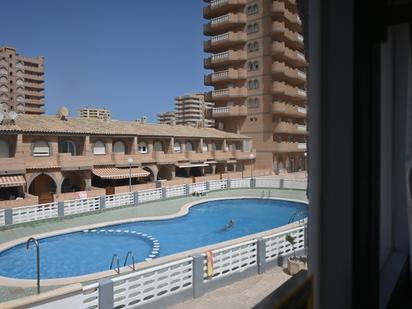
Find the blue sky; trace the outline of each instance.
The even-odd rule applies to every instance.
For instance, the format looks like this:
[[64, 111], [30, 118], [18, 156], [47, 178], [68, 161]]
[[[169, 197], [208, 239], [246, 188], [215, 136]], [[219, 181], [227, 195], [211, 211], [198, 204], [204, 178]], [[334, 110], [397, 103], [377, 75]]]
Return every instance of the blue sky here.
[[2, 15], [2, 24], [13, 26], [9, 28], [2, 27], [0, 38], [0, 45], [10, 45], [15, 47], [20, 54], [31, 56], [45, 55], [46, 85], [46, 114], [55, 114], [59, 106], [67, 106], [72, 116], [77, 114], [77, 109], [81, 106], [102, 106], [112, 110], [113, 118], [125, 120], [133, 120], [144, 115], [154, 122], [156, 113], [173, 109], [173, 97], [192, 91], [202, 91], [206, 89], [203, 85], [203, 59], [202, 8], [205, 4], [200, 0], [151, 1], [147, 0], [20, 0], [2, 0], [2, 9], [8, 13]]

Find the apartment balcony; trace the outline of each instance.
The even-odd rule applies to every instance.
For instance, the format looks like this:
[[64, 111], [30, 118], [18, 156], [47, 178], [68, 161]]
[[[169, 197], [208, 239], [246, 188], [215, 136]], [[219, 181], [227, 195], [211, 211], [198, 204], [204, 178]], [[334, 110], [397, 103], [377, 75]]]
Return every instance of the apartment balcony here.
[[307, 145], [306, 143], [288, 142], [274, 142], [274, 152], [306, 152], [307, 150]]
[[304, 46], [303, 40], [303, 36], [297, 32], [292, 31], [290, 30], [286, 27], [284, 22], [283, 22], [276, 21], [272, 23], [272, 37], [279, 41], [284, 41], [286, 42], [288, 46], [294, 49], [303, 50]]
[[225, 83], [230, 82], [241, 80], [246, 80], [247, 76], [247, 71], [244, 69], [227, 69], [229, 70], [219, 71], [215, 72], [204, 77], [204, 84], [209, 86], [221, 83]]
[[45, 111], [44, 107], [41, 106], [37, 107], [33, 107], [25, 106], [24, 110], [26, 113], [37, 114], [43, 114]]
[[213, 118], [234, 117], [242, 117], [247, 116], [247, 107], [242, 105], [243, 106], [236, 105], [232, 105], [230, 106], [221, 107], [213, 108], [212, 111], [212, 116]]
[[25, 160], [26, 169], [41, 169], [56, 168], [60, 167], [60, 165], [58, 161], [58, 156], [40, 156], [38, 157], [33, 156], [29, 157], [26, 157]]
[[233, 151], [232, 152], [232, 157], [236, 159], [237, 160], [251, 160], [251, 155], [253, 155], [253, 158], [256, 158], [256, 151], [254, 150], [250, 152], [249, 151], [235, 150]]
[[43, 99], [29, 99], [25, 98], [24, 102], [27, 104], [34, 105], [38, 105], [40, 107], [44, 106], [45, 103]]
[[11, 158], [0, 158], [0, 175], [14, 174], [19, 173], [25, 173], [26, 168], [25, 166], [25, 162], [23, 158], [9, 157]]
[[210, 152], [205, 152], [201, 153], [194, 151], [186, 151], [185, 154], [186, 159], [190, 161], [205, 161], [212, 158], [212, 156]]
[[273, 133], [278, 134], [290, 134], [303, 135], [307, 135], [307, 129], [306, 125], [302, 125], [285, 122], [279, 122], [275, 127], [273, 131]]
[[40, 59], [36, 58], [32, 58], [21, 55], [17, 55], [16, 58], [16, 59], [24, 62], [36, 64], [40, 65], [44, 62]]
[[247, 96], [247, 88], [245, 87], [230, 87], [226, 88], [212, 91], [205, 94], [205, 100], [208, 101], [214, 101], [227, 100], [241, 98], [246, 98]]
[[114, 164], [119, 167], [124, 167], [129, 166], [128, 160], [130, 157], [133, 161], [133, 164], [137, 164], [144, 163], [154, 162], [155, 160], [152, 153], [144, 153], [146, 154], [140, 153], [131, 154], [117, 153], [112, 153], [111, 156], [111, 160], [112, 164]]
[[292, 116], [298, 118], [306, 118], [307, 113], [307, 109], [306, 108], [282, 102], [274, 102], [272, 105], [272, 113], [277, 115]]
[[272, 45], [272, 54], [276, 57], [278, 61], [283, 61], [295, 67], [303, 67], [307, 66], [307, 62], [306, 62], [304, 54], [296, 50], [291, 49], [287, 47], [286, 46], [284, 42], [273, 42]]
[[221, 66], [228, 65], [236, 63], [243, 62], [247, 60], [247, 54], [245, 51], [241, 50], [236, 51], [234, 50], [229, 50], [224, 52], [213, 55], [204, 60], [204, 67], [207, 69], [213, 69]]
[[45, 88], [45, 87], [44, 83], [39, 83], [25, 82], [24, 85], [26, 87], [35, 88], [40, 90], [44, 90]]
[[204, 42], [204, 51], [207, 52], [216, 52], [229, 47], [232, 46], [236, 46], [242, 44], [244, 44], [247, 40], [247, 35], [245, 32], [241, 31], [237, 32], [230, 31], [225, 33], [217, 35], [214, 36], [210, 39]]
[[212, 155], [214, 160], [219, 161], [224, 161], [229, 160], [233, 158], [233, 156], [232, 152], [227, 152], [223, 151], [219, 150], [221, 151], [216, 150], [211, 152]]
[[307, 83], [306, 82], [306, 73], [298, 69], [294, 69], [288, 66], [283, 62], [274, 62], [272, 65], [272, 74], [280, 80], [285, 80], [289, 82], [287, 83], [299, 85]]
[[26, 80], [24, 81], [31, 80], [32, 80], [44, 82], [45, 78], [44, 79], [44, 75], [39, 75], [23, 73], [21, 76]]
[[26, 96], [30, 96], [44, 98], [45, 95], [43, 91], [33, 91], [25, 89], [24, 88], [23, 93]]
[[205, 35], [215, 35], [221, 32], [227, 31], [236, 27], [246, 24], [247, 19], [245, 14], [243, 13], [230, 13], [228, 14], [216, 17], [210, 20], [211, 21], [203, 26], [203, 31]]
[[88, 170], [89, 170], [93, 167], [94, 159], [92, 156], [72, 156], [71, 153], [60, 153], [59, 152], [57, 161], [62, 171]]
[[203, 17], [207, 19], [213, 18], [221, 15], [234, 9], [239, 8], [245, 5], [246, 5], [247, 0], [212, 0], [207, 6], [203, 8]]
[[277, 1], [273, 1], [271, 11], [273, 16], [278, 20], [286, 22], [288, 28], [294, 31], [298, 31], [298, 32], [302, 31], [302, 24], [300, 19], [298, 15], [293, 13], [289, 10], [288, 9], [284, 2]]
[[40, 74], [44, 73], [44, 68], [39, 66], [40, 67], [36, 67], [24, 65], [24, 72], [30, 72], [28, 73], [32, 72], [37, 74], [38, 73], [42, 73]]
[[290, 86], [283, 82], [273, 82], [272, 87], [272, 93], [277, 96], [283, 98], [295, 101], [304, 101], [307, 99], [307, 95], [306, 91], [301, 89], [297, 87]]

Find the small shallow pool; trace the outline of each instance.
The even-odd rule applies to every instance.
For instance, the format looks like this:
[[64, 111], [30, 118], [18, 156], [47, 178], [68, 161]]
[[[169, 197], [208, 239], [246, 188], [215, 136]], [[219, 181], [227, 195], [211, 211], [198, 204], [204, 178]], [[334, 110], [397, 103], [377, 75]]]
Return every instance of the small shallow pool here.
[[[307, 205], [302, 203], [278, 200], [252, 198], [254, 199], [236, 199], [212, 201], [199, 204], [190, 208], [188, 215], [174, 219], [157, 221], [147, 221], [124, 224], [50, 237], [39, 240], [41, 251], [41, 279], [63, 278], [84, 275], [108, 270], [113, 254], [118, 254], [122, 267], [127, 252], [132, 251], [138, 263], [148, 258], [168, 255], [272, 229], [289, 223], [290, 218], [301, 219], [307, 215]], [[34, 279], [36, 275], [35, 247], [31, 243], [31, 248], [28, 252], [23, 244], [0, 253], [0, 276], [24, 279]], [[223, 229], [231, 219], [236, 222], [230, 229]]]

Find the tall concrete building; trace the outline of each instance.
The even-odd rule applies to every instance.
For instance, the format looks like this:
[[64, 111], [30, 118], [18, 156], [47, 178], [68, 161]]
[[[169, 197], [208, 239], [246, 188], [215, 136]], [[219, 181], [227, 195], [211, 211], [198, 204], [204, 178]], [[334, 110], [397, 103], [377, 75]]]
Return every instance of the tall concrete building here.
[[174, 112], [162, 112], [157, 114], [158, 122], [160, 124], [167, 124], [172, 125], [176, 123], [176, 116]]
[[44, 107], [45, 103], [44, 98], [45, 98], [44, 91], [45, 87], [44, 82], [44, 57], [39, 57], [33, 58], [19, 55], [13, 47], [4, 46], [0, 48], [0, 110], [3, 112], [14, 111], [19, 113], [36, 114], [43, 114], [45, 111]]
[[214, 70], [211, 74], [205, 76], [205, 85], [213, 86], [214, 90], [206, 94], [205, 100], [216, 103], [211, 115], [216, 121], [216, 127], [226, 131], [239, 133], [251, 136], [257, 153], [256, 168], [265, 168], [272, 167], [276, 172], [306, 170], [306, 142], [307, 138], [306, 119], [306, 61], [303, 52], [304, 46], [301, 21], [299, 17], [295, 0], [208, 0], [202, 14], [208, 21], [204, 26], [204, 34], [211, 37], [204, 44], [204, 51], [212, 54], [204, 60], [204, 68]]
[[79, 109], [79, 117], [82, 118], [89, 118], [100, 119], [104, 119], [106, 120], [111, 119], [111, 111], [105, 108], [85, 107], [83, 107]]
[[215, 122], [214, 120], [210, 118], [212, 108], [214, 107], [214, 103], [206, 101], [203, 93], [190, 93], [175, 98], [175, 106], [176, 124], [197, 126], [204, 127], [213, 127]]

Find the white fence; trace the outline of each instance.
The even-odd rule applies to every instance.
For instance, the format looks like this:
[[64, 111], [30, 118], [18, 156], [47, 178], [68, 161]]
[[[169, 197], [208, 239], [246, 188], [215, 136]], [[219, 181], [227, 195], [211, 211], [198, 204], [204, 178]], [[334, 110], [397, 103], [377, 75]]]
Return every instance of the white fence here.
[[89, 212], [99, 210], [105, 208], [111, 208], [123, 206], [132, 205], [174, 197], [185, 196], [189, 195], [195, 192], [202, 192], [220, 190], [243, 188], [269, 188], [274, 189], [279, 188], [303, 190], [307, 189], [307, 180], [301, 179], [294, 180], [288, 179], [260, 178], [245, 178], [241, 179], [219, 180], [167, 187], [153, 189], [140, 191], [119, 194], [60, 202], [0, 210], [0, 226], [27, 222], [58, 217], [64, 215], [71, 215]]
[[[152, 308], [163, 307], [171, 300], [192, 298], [201, 296], [208, 289], [213, 289], [251, 275], [264, 272], [268, 267], [277, 265], [276, 258], [290, 256], [293, 252], [291, 244], [285, 240], [287, 235], [295, 236], [295, 250], [302, 253], [305, 248], [306, 219], [302, 223], [294, 224], [287, 230], [260, 238], [255, 238], [218, 249], [210, 250], [213, 264], [213, 275], [209, 276], [207, 269], [207, 255], [204, 253], [182, 258], [166, 263], [139, 270], [139, 266], [137, 265], [138, 270], [84, 286], [77, 295], [63, 295], [59, 298], [53, 297], [49, 303], [43, 300], [41, 305], [35, 307], [41, 309], [51, 308], [48, 304], [57, 300], [69, 304], [82, 303], [71, 308], [92, 309], [120, 308], [124, 309], [148, 306]], [[181, 298], [176, 298], [176, 294], [180, 294]]]
[[13, 208], [13, 223], [19, 223], [39, 220], [51, 218], [58, 217], [58, 206], [57, 201], [53, 203], [43, 204], [39, 205], [23, 207]]

